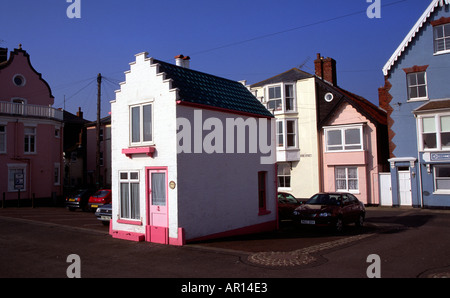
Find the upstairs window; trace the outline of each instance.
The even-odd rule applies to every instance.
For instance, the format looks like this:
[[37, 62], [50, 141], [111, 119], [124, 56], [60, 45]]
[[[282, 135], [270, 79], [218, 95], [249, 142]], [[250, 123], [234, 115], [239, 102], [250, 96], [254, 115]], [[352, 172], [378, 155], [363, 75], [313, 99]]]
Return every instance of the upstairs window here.
[[24, 152], [27, 153], [35, 153], [36, 151], [36, 128], [34, 127], [25, 127], [24, 130]]
[[295, 93], [293, 84], [282, 84], [274, 86], [269, 86], [267, 89], [267, 109], [276, 112], [295, 112], [296, 109], [295, 104]]
[[276, 127], [277, 141], [277, 147], [284, 148], [289, 148], [293, 149], [298, 147], [297, 142], [297, 120], [295, 119], [281, 119], [276, 122], [277, 123]]
[[130, 107], [130, 124], [131, 145], [137, 145], [148, 144], [153, 142], [152, 108], [152, 104], [144, 104]]
[[269, 87], [268, 90], [268, 101], [267, 105], [269, 110], [281, 111], [282, 109], [281, 89], [280, 85], [275, 87]]
[[4, 125], [0, 125], [0, 153], [6, 153], [6, 126]]
[[363, 145], [362, 126], [358, 126], [356, 127], [337, 127], [339, 128], [330, 127], [325, 129], [326, 143], [326, 152], [341, 151], [352, 151], [363, 150]]
[[426, 99], [428, 95], [427, 94], [427, 89], [426, 72], [417, 72], [415, 73], [411, 73], [407, 74], [408, 96], [408, 100], [422, 99]]
[[441, 25], [434, 27], [434, 53], [444, 52], [446, 51], [450, 51], [450, 23]]

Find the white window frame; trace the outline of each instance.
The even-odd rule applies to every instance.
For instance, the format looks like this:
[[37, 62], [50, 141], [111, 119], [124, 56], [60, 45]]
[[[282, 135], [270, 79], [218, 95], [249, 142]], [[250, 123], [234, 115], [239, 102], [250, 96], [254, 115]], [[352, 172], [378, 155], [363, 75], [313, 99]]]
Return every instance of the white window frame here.
[[[419, 72], [413, 72], [409, 73], [406, 75], [407, 91], [407, 100], [411, 102], [415, 101], [419, 101], [428, 100], [428, 90], [427, 75], [426, 71], [421, 71]], [[417, 88], [421, 86], [425, 86], [425, 89], [426, 95], [421, 97], [415, 97], [411, 98], [410, 95], [410, 88], [415, 87], [413, 88]], [[424, 84], [410, 85], [409, 82], [409, 76], [421, 74], [422, 72], [424, 75], [424, 79], [425, 83]], [[417, 76], [416, 79], [417, 81]]]
[[[429, 115], [425, 114], [417, 117], [418, 137], [418, 147], [420, 151], [431, 151], [429, 152], [438, 151], [446, 151], [450, 150], [450, 146], [443, 146], [442, 143], [441, 133], [450, 133], [450, 131], [442, 131], [441, 121], [441, 117], [449, 117], [450, 113], [438, 113], [440, 114], [435, 114]], [[424, 140], [423, 136], [424, 134], [423, 119], [426, 118], [434, 118], [435, 130], [436, 144], [436, 148], [425, 148], [424, 144]]]
[[[276, 122], [276, 133], [277, 141], [276, 139], [277, 148], [284, 149], [298, 149], [298, 119], [296, 118], [285, 118], [283, 119], [277, 119]], [[287, 131], [288, 126], [287, 122], [293, 122], [294, 128], [294, 133], [290, 133], [294, 135], [294, 146], [288, 146], [288, 129]], [[279, 138], [281, 134], [282, 136], [282, 141], [283, 141], [281, 146], [279, 146]], [[282, 130], [281, 133], [279, 129], [281, 127], [279, 126], [280, 122], [282, 124], [281, 126]]]
[[1, 126], [4, 130], [5, 131], [0, 131], [0, 139], [1, 139], [3, 143], [3, 147], [0, 147], [0, 154], [5, 153], [7, 153], [7, 125], [5, 124], [1, 124], [0, 122], [0, 128]]
[[[144, 103], [135, 105], [131, 105], [129, 108], [129, 124], [130, 122], [129, 129], [129, 141], [131, 146], [153, 145], [154, 143], [154, 106], [152, 102], [148, 102]], [[144, 120], [143, 115], [144, 117], [143, 107], [150, 105], [151, 107], [151, 111], [150, 115], [151, 119], [150, 118], [151, 128], [150, 132], [151, 134], [151, 140], [147, 141], [144, 141], [144, 124], [143, 122]], [[139, 141], [133, 141], [133, 109], [138, 107], [139, 109]]]
[[[441, 54], [450, 53], [450, 47], [447, 48], [445, 44], [446, 44], [446, 40], [450, 40], [450, 30], [449, 32], [445, 32], [445, 26], [448, 25], [446, 26], [450, 25], [450, 23], [445, 23], [447, 24], [438, 25], [433, 27], [433, 46], [434, 54], [437, 55]], [[443, 40], [444, 42], [444, 50], [437, 50], [437, 41], [439, 40]], [[443, 37], [438, 38], [436, 32], [436, 31], [441, 28], [443, 28]], [[445, 34], [447, 33], [448, 35]]]
[[436, 194], [450, 194], [450, 188], [448, 189], [438, 189], [437, 182], [439, 180], [450, 180], [450, 177], [437, 177], [437, 169], [441, 167], [445, 167], [450, 168], [450, 166], [448, 165], [433, 165], [433, 174], [434, 192]]
[[[25, 125], [24, 128], [24, 154], [36, 154], [37, 152], [37, 127], [35, 126], [31, 126]], [[33, 129], [33, 131], [32, 133], [28, 133], [25, 131], [28, 127], [28, 129]], [[30, 145], [32, 144], [31, 142], [32, 138], [34, 141], [33, 146]], [[28, 138], [28, 146], [26, 141]]]
[[[354, 194], [358, 194], [359, 192], [359, 176], [358, 167], [354, 166], [338, 166], [340, 167], [335, 167], [335, 187], [336, 191], [341, 192], [348, 192]], [[338, 188], [338, 184], [337, 181], [339, 180], [345, 180], [346, 185], [346, 189], [342, 189]], [[345, 169], [345, 178], [338, 178], [337, 175], [337, 171], [341, 169]], [[349, 189], [349, 181], [352, 180], [356, 181], [357, 185], [357, 189]], [[356, 178], [349, 178], [349, 169], [355, 169], [356, 171]]]
[[[278, 188], [285, 189], [291, 189], [292, 181], [292, 174], [291, 167], [289, 163], [278, 163], [277, 177], [278, 181]], [[289, 170], [280, 174], [278, 171], [281, 169], [287, 169]], [[289, 177], [289, 181], [287, 187], [286, 184], [286, 177]], [[283, 186], [280, 182], [280, 178], [283, 179]]]
[[[269, 111], [273, 111], [274, 114], [293, 113], [297, 113], [296, 92], [296, 87], [295, 83], [281, 83], [277, 84], [269, 85], [265, 87], [266, 101], [266, 106]], [[276, 88], [279, 87], [280, 89], [280, 98], [270, 99], [269, 96], [271, 87], [272, 88]], [[290, 100], [292, 100], [292, 107], [289, 111], [287, 108], [287, 99], [288, 101], [286, 89], [288, 86], [293, 88], [292, 89], [292, 97], [289, 97]], [[281, 101], [281, 105], [279, 109], [273, 109], [269, 108], [269, 101], [279, 100]]]
[[[119, 216], [121, 219], [134, 220], [141, 220], [140, 201], [140, 196], [141, 198], [140, 189], [141, 186], [140, 181], [140, 172], [137, 170], [131, 170], [127, 171], [119, 171], [119, 191], [118, 189], [119, 197]], [[122, 205], [123, 207], [122, 196], [122, 184], [128, 184], [128, 190], [127, 211], [123, 210]], [[133, 199], [132, 195], [132, 191], [131, 184], [137, 184], [138, 192], [137, 190], [138, 197]], [[136, 210], [139, 212], [133, 218], [132, 214], [132, 207], [133, 209], [132, 201], [138, 204]], [[132, 178], [132, 174], [136, 174], [136, 178]], [[122, 176], [126, 174], [126, 177]]]
[[[351, 152], [364, 151], [364, 134], [363, 123], [358, 125], [336, 126], [334, 126], [324, 127], [325, 141], [325, 152], [333, 153], [338, 152]], [[348, 130], [352, 130], [355, 129], [359, 129], [360, 143], [358, 144], [346, 144], [345, 141], [345, 131]], [[328, 145], [328, 133], [332, 131], [340, 131], [341, 135], [341, 141], [340, 145]], [[350, 146], [360, 146], [360, 148], [356, 149], [347, 149], [345, 148]], [[329, 150], [334, 147], [342, 147], [342, 149], [333, 150]]]

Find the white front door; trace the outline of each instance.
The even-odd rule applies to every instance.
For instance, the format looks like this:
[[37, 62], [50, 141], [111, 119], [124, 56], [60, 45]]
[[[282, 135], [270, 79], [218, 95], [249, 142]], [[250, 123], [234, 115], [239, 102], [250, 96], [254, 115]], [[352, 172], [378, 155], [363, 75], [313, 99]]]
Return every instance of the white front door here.
[[412, 206], [411, 182], [410, 170], [409, 172], [409, 170], [407, 171], [399, 171], [398, 173], [399, 185], [399, 191], [400, 205], [403, 206]]

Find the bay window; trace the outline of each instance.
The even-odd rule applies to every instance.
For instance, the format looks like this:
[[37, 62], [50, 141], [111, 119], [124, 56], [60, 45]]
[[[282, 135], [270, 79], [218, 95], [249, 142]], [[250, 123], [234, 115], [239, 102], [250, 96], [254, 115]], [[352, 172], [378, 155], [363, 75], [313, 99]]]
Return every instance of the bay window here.
[[284, 148], [298, 148], [297, 141], [297, 119], [281, 119], [276, 121], [276, 127], [277, 147]]
[[331, 127], [325, 128], [326, 150], [327, 152], [342, 151], [352, 151], [363, 150], [363, 133], [362, 125], [358, 126], [344, 127]]
[[450, 166], [434, 166], [434, 179], [435, 191], [445, 191], [450, 192]]
[[432, 116], [425, 116], [419, 118], [420, 139], [419, 144], [421, 150], [450, 150], [450, 115], [434, 115]]
[[267, 87], [267, 109], [272, 110], [275, 112], [296, 112], [295, 99], [295, 91], [294, 84], [278, 84], [280, 85], [271, 86]]

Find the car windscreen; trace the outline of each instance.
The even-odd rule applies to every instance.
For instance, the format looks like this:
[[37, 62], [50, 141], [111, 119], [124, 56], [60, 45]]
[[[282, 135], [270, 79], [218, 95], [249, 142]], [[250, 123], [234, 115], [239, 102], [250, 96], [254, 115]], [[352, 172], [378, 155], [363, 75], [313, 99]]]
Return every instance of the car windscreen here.
[[326, 194], [316, 194], [307, 201], [306, 204], [317, 205], [339, 205], [340, 203], [340, 195]]
[[102, 197], [106, 196], [109, 192], [105, 190], [106, 191], [99, 191], [93, 196], [98, 197]]

